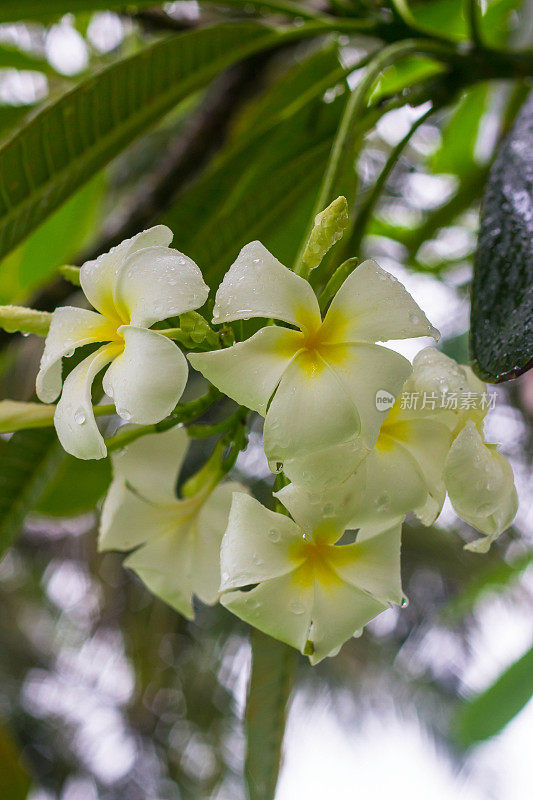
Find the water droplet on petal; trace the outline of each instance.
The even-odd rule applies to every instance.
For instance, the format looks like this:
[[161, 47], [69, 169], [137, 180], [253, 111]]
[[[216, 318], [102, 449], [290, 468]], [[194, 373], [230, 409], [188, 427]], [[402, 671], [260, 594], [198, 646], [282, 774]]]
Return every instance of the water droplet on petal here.
[[305, 610], [305, 609], [304, 605], [297, 601], [294, 601], [289, 604], [289, 610], [293, 613], [297, 615], [303, 614]]
[[123, 409], [117, 408], [117, 413], [120, 417], [126, 421], [130, 420], [132, 415], [131, 414], [127, 409]]
[[86, 416], [83, 409], [81, 407], [76, 410], [74, 414], [74, 418], [75, 422], [79, 425], [83, 425], [84, 424], [86, 420]]
[[270, 529], [268, 533], [268, 538], [273, 542], [279, 542], [281, 538], [281, 534], [279, 530], [275, 529]]

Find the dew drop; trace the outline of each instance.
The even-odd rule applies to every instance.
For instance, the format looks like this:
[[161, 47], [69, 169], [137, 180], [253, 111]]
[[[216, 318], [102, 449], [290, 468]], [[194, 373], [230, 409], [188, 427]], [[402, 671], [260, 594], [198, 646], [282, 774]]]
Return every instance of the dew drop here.
[[268, 538], [273, 542], [279, 542], [281, 538], [281, 534], [279, 530], [275, 529], [270, 529], [268, 533]]
[[420, 321], [420, 317], [417, 315], [413, 313], [409, 314], [409, 316], [410, 321], [414, 324], [418, 324]]
[[69, 358], [73, 356], [75, 351], [75, 348], [70, 348], [64, 354], [66, 358]]
[[290, 603], [289, 607], [290, 611], [294, 614], [299, 615], [303, 614], [305, 610], [305, 607], [300, 603], [296, 601]]
[[131, 414], [127, 409], [123, 409], [117, 408], [117, 413], [120, 417], [126, 421], [130, 420], [132, 415]]
[[405, 608], [408, 607], [409, 603], [409, 599], [405, 596], [403, 596], [400, 605], [401, 608]]
[[74, 414], [74, 418], [75, 422], [79, 425], [83, 425], [86, 421], [86, 417], [83, 409], [82, 408], [78, 408]]

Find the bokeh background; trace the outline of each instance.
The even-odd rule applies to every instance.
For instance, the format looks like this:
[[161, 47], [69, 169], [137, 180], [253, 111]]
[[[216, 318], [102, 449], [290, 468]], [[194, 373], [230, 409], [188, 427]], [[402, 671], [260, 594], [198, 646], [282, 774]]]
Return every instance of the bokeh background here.
[[[108, 465], [81, 465], [68, 458], [0, 566], [0, 779], [3, 800], [67, 800], [237, 800], [244, 799], [242, 718], [250, 660], [247, 628], [223, 609], [200, 607], [192, 624], [152, 597], [122, 565], [120, 555], [96, 553], [98, 503], [110, 478]], [[461, 549], [474, 533], [446, 506], [436, 526], [427, 530], [409, 519], [405, 526], [403, 568], [408, 607], [388, 610], [370, 624], [362, 638], [348, 642], [337, 657], [312, 668], [301, 658], [294, 702], [290, 713], [277, 800], [355, 799], [526, 800], [533, 784], [533, 703], [527, 704], [500, 733], [468, 748], [457, 734], [457, 709], [488, 687], [533, 644], [533, 487], [531, 482], [533, 378], [531, 372], [504, 386], [492, 387], [497, 401], [487, 423], [488, 441], [497, 441], [513, 465], [521, 505], [516, 522], [485, 557]], [[266, 124], [286, 85], [307, 70], [330, 70], [332, 62], [346, 68], [350, 87], [361, 78], [347, 69], [380, 43], [352, 37], [340, 43], [301, 44], [249, 60], [221, 75], [204, 93], [182, 103], [165, 120], [85, 185], [0, 265], [0, 303], [28, 303], [50, 311], [56, 303], [78, 302], [75, 288], [57, 279], [57, 268], [103, 250], [120, 231], [130, 234], [153, 218], [164, 218], [175, 231], [174, 243], [204, 266], [227, 265], [245, 241], [259, 237], [286, 264], [294, 256], [327, 154], [331, 123], [347, 85], [337, 78], [305, 112], [278, 123], [255, 141], [242, 143], [243, 130]], [[443, 336], [442, 349], [462, 362], [468, 360], [469, 289], [482, 189], [496, 149], [530, 87], [521, 82], [477, 84], [419, 127], [395, 168], [366, 231], [361, 249], [402, 280]], [[32, 110], [122, 54], [136, 51], [145, 41], [227, 17], [229, 12], [187, 1], [128, 15], [104, 10], [65, 16], [52, 24], [0, 23], [0, 129], [4, 137]], [[391, 150], [429, 107], [423, 104], [390, 110], [367, 135], [357, 166], [362, 198], [375, 181]], [[0, 397], [31, 399], [42, 343], [37, 337], [4, 336], [0, 343]], [[533, 3], [489, 1], [484, 18], [485, 34], [495, 42], [524, 46], [533, 40]], [[257, 419], [235, 470], [264, 498], [273, 481], [261, 448], [261, 422]], [[429, 25], [463, 36], [465, 20], [455, 0], [416, 3], [417, 12]], [[376, 91], [384, 94], [432, 69], [420, 59], [387, 71]], [[397, 343], [409, 358], [430, 341]], [[199, 380], [189, 388], [191, 395], [202, 390]], [[478, 722], [490, 733], [492, 718]]]

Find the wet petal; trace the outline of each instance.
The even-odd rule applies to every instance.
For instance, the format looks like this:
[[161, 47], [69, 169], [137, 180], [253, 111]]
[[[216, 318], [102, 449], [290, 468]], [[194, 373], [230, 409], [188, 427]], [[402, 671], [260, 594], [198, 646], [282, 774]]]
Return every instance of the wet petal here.
[[451, 502], [459, 516], [483, 532], [497, 535], [510, 525], [516, 512], [514, 479], [511, 464], [491, 445], [486, 445], [473, 422], [469, 421], [453, 442], [446, 463], [444, 475], [446, 486]]
[[193, 562], [194, 530], [182, 528], [172, 533], [163, 535], [152, 539], [132, 553], [124, 562], [124, 566], [134, 571], [152, 593], [164, 601], [188, 619], [195, 617], [192, 605], [193, 585]]
[[[125, 447], [123, 451], [112, 453], [113, 473], [115, 478], [127, 482], [140, 495], [153, 503], [168, 503], [176, 500], [176, 484], [189, 444], [189, 440], [185, 429], [176, 426], [165, 432], [143, 436]], [[120, 431], [125, 431], [136, 426], [123, 426]]]
[[209, 290], [204, 281], [200, 270], [193, 260], [176, 250], [161, 246], [152, 246], [130, 253], [120, 268], [115, 282], [114, 301], [123, 319], [130, 321], [133, 326], [148, 327], [159, 321], [199, 308], [205, 303]]
[[292, 483], [283, 488], [274, 495], [285, 506], [299, 526], [310, 536], [323, 542], [335, 543], [339, 540], [351, 521], [354, 514], [361, 506], [365, 498], [365, 478], [361, 480], [348, 481], [326, 490], [316, 488], [308, 488]]
[[326, 492], [344, 482], [349, 476], [353, 474], [371, 451], [364, 445], [359, 437], [355, 438], [339, 444], [326, 447], [315, 451], [305, 456], [290, 458], [286, 458], [283, 463], [283, 471], [288, 478], [299, 486], [314, 490]]
[[158, 225], [142, 232], [118, 245], [94, 260], [86, 262], [80, 269], [80, 278], [81, 286], [87, 298], [94, 307], [108, 318], [120, 323], [129, 320], [120, 318], [114, 303], [114, 289], [116, 276], [128, 255], [140, 249], [153, 246], [166, 246], [172, 241], [173, 235], [169, 228], [163, 225]]
[[364, 626], [372, 619], [389, 606], [373, 598], [351, 585], [340, 580], [327, 584], [316, 583], [312, 613], [312, 624], [309, 638], [313, 646], [313, 652], [309, 659], [314, 665], [327, 656], [336, 655], [342, 645], [350, 638], [361, 633]]
[[374, 261], [368, 260], [359, 265], [346, 279], [333, 299], [324, 321], [324, 336], [331, 343], [354, 342], [373, 342], [424, 336], [434, 336], [437, 340], [440, 334], [429, 322], [423, 312], [400, 282], [396, 278], [379, 267]]
[[104, 377], [104, 391], [114, 400], [118, 413], [123, 419], [141, 424], [151, 424], [161, 421], [172, 411], [180, 398], [187, 382], [188, 370], [187, 362], [183, 354], [173, 342], [155, 331], [131, 326], [122, 326], [119, 330], [125, 341], [125, 346], [121, 355], [116, 358]]
[[264, 448], [269, 461], [282, 462], [287, 458], [306, 454], [333, 444], [351, 439], [359, 432], [360, 424], [356, 406], [337, 375], [320, 357], [303, 352], [294, 359], [285, 371], [267, 412], [264, 429]]
[[221, 591], [247, 586], [269, 579], [285, 575], [294, 570], [303, 560], [303, 556], [296, 557], [291, 554], [291, 545], [301, 540], [301, 534], [296, 524], [286, 516], [269, 510], [247, 494], [236, 492], [234, 495], [226, 531], [222, 541], [221, 556], [221, 568], [222, 574]]
[[317, 299], [309, 283], [284, 266], [259, 242], [255, 241], [246, 245], [226, 274], [217, 292], [212, 321], [217, 324], [238, 319], [248, 319], [254, 317], [272, 318], [285, 321], [301, 328], [315, 329], [320, 325], [321, 317]]
[[101, 516], [98, 547], [100, 551], [111, 550], [128, 551], [152, 539], [172, 531], [176, 527], [174, 510], [167, 508], [162, 508], [148, 502], [138, 495], [127, 486], [125, 480], [115, 478], [112, 483], [105, 499]]
[[400, 555], [402, 522], [396, 522], [393, 526], [377, 534], [373, 533], [366, 537], [360, 532], [355, 544], [336, 546], [331, 561], [332, 567], [339, 576], [343, 580], [364, 591], [383, 602], [393, 602], [401, 604], [403, 597], [401, 582]]
[[97, 459], [104, 458], [107, 452], [105, 444], [96, 424], [91, 401], [91, 387], [96, 374], [120, 352], [119, 345], [105, 345], [89, 356], [73, 369], [64, 382], [62, 395], [55, 412], [54, 422], [59, 439], [65, 451], [81, 459]]
[[216, 387], [240, 404], [265, 415], [269, 401], [284, 372], [301, 345], [301, 335], [297, 332], [273, 326], [263, 328], [246, 341], [238, 343], [226, 349], [204, 353], [190, 353], [188, 357], [191, 365]]
[[295, 572], [268, 580], [247, 591], [231, 591], [221, 596], [220, 602], [237, 616], [267, 634], [303, 651], [308, 638], [313, 600], [313, 584], [300, 583], [295, 577]]
[[73, 354], [77, 347], [92, 343], [112, 340], [116, 334], [116, 329], [106, 318], [101, 315], [89, 310], [69, 306], [58, 308], [54, 311], [49, 331], [46, 338], [45, 346], [36, 383], [37, 396], [44, 402], [51, 402], [55, 400], [61, 391], [62, 379], [62, 358]]
[[[395, 399], [400, 393], [405, 382], [411, 371], [411, 365], [407, 359], [390, 349], [377, 345], [363, 344], [333, 345], [321, 348], [323, 357], [337, 377], [356, 407], [361, 421], [360, 434], [362, 442], [369, 448], [373, 447], [384, 419]], [[379, 402], [381, 396], [390, 402], [389, 407]]]
[[242, 485], [236, 482], [225, 482], [217, 486], [201, 508], [196, 526], [192, 568], [194, 579], [193, 587], [195, 595], [204, 603], [212, 605], [218, 600], [221, 581], [221, 559], [220, 552], [222, 538], [226, 529], [234, 492], [244, 493], [248, 490]]

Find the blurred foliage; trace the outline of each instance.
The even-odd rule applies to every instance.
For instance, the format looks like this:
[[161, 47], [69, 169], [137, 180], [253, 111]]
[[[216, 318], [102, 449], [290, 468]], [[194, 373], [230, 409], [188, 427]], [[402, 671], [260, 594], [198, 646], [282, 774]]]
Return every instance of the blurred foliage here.
[[[289, 14], [275, 14], [277, 4], [202, 3], [195, 17], [174, 3], [165, 10], [141, 3], [23, 0], [0, 8], [0, 23], [33, 20], [31, 25], [1, 26], [0, 65], [0, 212], [0, 303], [29, 302], [46, 311], [80, 297], [56, 272], [65, 263], [78, 264], [154, 222], [164, 221], [174, 230], [176, 246], [196, 259], [213, 288], [244, 243], [259, 237], [283, 263], [292, 263], [308, 226], [344, 109], [370, 58], [407, 33], [384, 0], [298, 5], [311, 15], [325, 7], [343, 31], [291, 23]], [[78, 462], [62, 454], [51, 431], [35, 430], [0, 438], [0, 549], [11, 546], [0, 565], [0, 682], [0, 714], [8, 734], [0, 730], [0, 796], [13, 800], [24, 797], [29, 783], [22, 762], [31, 768], [33, 784], [55, 798], [241, 800], [245, 754], [240, 709], [249, 656], [246, 627], [219, 608], [201, 608], [191, 624], [150, 596], [114, 555], [96, 554], [95, 513], [110, 479], [108, 462]], [[349, 240], [358, 244], [348, 256], [375, 256], [432, 302], [443, 334], [442, 350], [463, 361], [467, 359], [467, 302], [481, 197], [493, 162], [528, 93], [529, 85], [515, 55], [505, 67], [490, 52], [485, 60], [450, 63], [412, 53], [382, 71], [356, 124], [354, 147], [342, 177], [356, 197], [350, 216], [365, 223]], [[484, 605], [497, 595], [515, 609], [531, 599], [526, 578], [533, 542], [526, 522], [504, 536], [484, 558], [462, 551], [468, 527], [448, 518], [430, 530], [407, 524], [404, 542], [404, 587], [411, 604], [316, 668], [297, 656], [299, 686], [324, 689], [358, 719], [385, 695], [416, 709], [421, 725], [461, 764], [455, 733], [465, 746], [496, 733], [531, 695], [531, 653], [526, 655], [459, 711], [466, 689], [460, 667], [440, 666], [427, 659], [424, 642], [433, 635], [449, 636], [466, 659]], [[529, 0], [492, 0], [477, 21], [484, 44], [519, 50], [532, 23]], [[41, 345], [32, 337], [1, 338], [0, 377], [4, 395], [29, 401]], [[529, 375], [499, 395], [501, 419], [522, 432], [510, 446], [513, 465], [528, 475], [533, 449]], [[438, 37], [461, 41], [461, 59], [471, 32], [463, 0], [421, 0], [410, 4], [415, 22]], [[58, 27], [77, 30], [89, 64], [74, 75], [61, 74], [47, 59], [49, 26], [71, 11]], [[260, 498], [266, 495], [270, 480], [256, 467], [260, 452], [255, 438], [236, 467]], [[248, 772], [265, 771], [268, 760], [253, 762], [257, 751], [248, 756]], [[206, 454], [209, 442], [194, 448], [194, 464]], [[383, 186], [377, 203], [371, 195], [381, 175]], [[98, 19], [99, 8], [124, 12]], [[341, 257], [342, 244], [332, 249], [332, 260]], [[287, 33], [271, 32], [281, 19]], [[403, 140], [396, 163], [387, 162]], [[276, 727], [270, 730], [276, 760]], [[517, 552], [518, 534], [527, 542]]]

